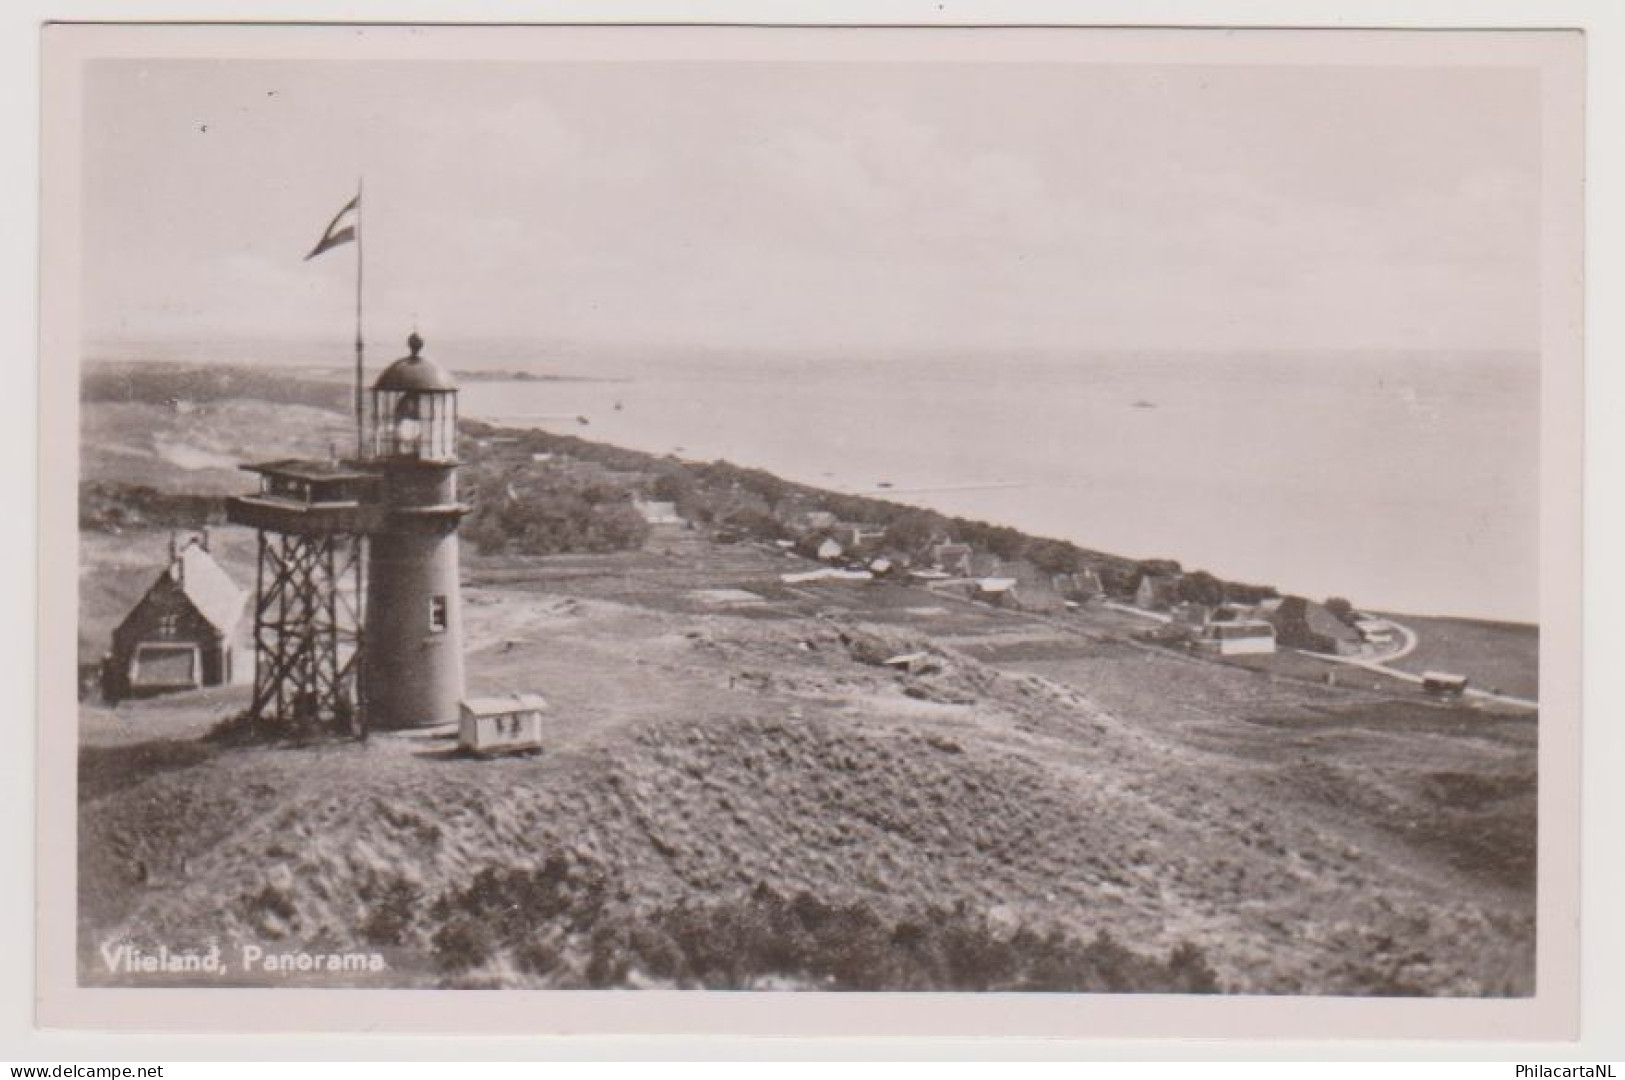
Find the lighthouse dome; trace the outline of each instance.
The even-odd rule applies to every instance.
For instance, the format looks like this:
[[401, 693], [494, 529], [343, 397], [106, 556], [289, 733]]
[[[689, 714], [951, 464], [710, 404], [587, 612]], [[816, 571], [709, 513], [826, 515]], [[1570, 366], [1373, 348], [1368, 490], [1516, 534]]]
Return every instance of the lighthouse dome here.
[[449, 372], [435, 362], [420, 355], [424, 340], [414, 331], [408, 338], [409, 355], [394, 362], [383, 371], [374, 384], [374, 390], [400, 392], [439, 392], [456, 390], [456, 385]]

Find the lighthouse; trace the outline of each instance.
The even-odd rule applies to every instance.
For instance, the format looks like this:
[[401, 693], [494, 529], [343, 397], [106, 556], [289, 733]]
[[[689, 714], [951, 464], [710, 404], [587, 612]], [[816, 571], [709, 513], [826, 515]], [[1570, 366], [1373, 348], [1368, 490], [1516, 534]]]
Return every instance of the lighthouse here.
[[372, 728], [410, 728], [458, 722], [464, 688], [463, 629], [460, 599], [458, 527], [469, 508], [457, 498], [457, 387], [447, 371], [422, 354], [423, 341], [415, 331], [408, 339], [409, 354], [385, 368], [371, 389], [371, 432], [367, 469], [377, 477], [367, 574], [365, 634], [361, 671]]

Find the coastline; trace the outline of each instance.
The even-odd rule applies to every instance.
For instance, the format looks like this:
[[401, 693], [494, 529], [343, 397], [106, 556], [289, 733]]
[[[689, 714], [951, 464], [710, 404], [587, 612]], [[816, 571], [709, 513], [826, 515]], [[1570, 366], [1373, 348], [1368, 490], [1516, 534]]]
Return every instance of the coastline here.
[[577, 435], [655, 454], [751, 465], [806, 485], [914, 505], [1137, 558], [1168, 557], [1240, 581], [1262, 581], [1310, 597], [1343, 595], [1375, 609], [1527, 622], [1538, 619], [1536, 508], [1538, 493], [1522, 367], [1466, 368], [1443, 356], [1415, 362], [1391, 355], [1348, 367], [1315, 365], [1312, 377], [1292, 378], [1280, 360], [1080, 358], [1073, 366], [1019, 360], [854, 364], [833, 362], [789, 371], [795, 390], [786, 394], [771, 365], [646, 365], [632, 382], [615, 386], [475, 383], [461, 397], [461, 413], [491, 422]]
[[[586, 460], [640, 464], [648, 468], [657, 468], [663, 463], [676, 462], [689, 467], [725, 465], [764, 475], [810, 499], [821, 501], [868, 505], [900, 514], [925, 510], [958, 525], [1007, 531], [1030, 543], [1063, 545], [1075, 549], [1099, 565], [1129, 568], [1145, 563], [1174, 562], [1186, 572], [1205, 572], [1205, 568], [1187, 565], [1173, 552], [1134, 555], [1097, 549], [1066, 538], [1039, 534], [1008, 524], [931, 510], [918, 504], [902, 502], [882, 494], [850, 492], [785, 478], [767, 469], [732, 462], [704, 460], [654, 452], [560, 432], [541, 426], [515, 426], [511, 420], [504, 422], [467, 418], [462, 422], [466, 433], [484, 432], [491, 437], [519, 439], [536, 433], [550, 440], [558, 440]], [[1538, 622], [1487, 617], [1453, 612], [1392, 611], [1385, 608], [1376, 613], [1401, 619], [1451, 621], [1518, 631], [1538, 631]], [[1238, 583], [1245, 587], [1284, 592], [1274, 582]], [[1358, 605], [1359, 597], [1350, 597]]]

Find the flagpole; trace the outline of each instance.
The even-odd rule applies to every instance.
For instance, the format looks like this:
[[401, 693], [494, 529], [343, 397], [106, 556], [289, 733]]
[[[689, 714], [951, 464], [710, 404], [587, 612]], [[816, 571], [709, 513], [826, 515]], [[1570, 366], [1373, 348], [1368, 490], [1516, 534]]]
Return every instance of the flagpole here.
[[356, 200], [356, 223], [355, 232], [357, 253], [356, 276], [356, 316], [354, 405], [357, 461], [366, 458], [364, 436], [364, 356], [363, 325], [363, 241], [362, 216], [364, 212], [361, 195], [365, 177], [359, 179]]

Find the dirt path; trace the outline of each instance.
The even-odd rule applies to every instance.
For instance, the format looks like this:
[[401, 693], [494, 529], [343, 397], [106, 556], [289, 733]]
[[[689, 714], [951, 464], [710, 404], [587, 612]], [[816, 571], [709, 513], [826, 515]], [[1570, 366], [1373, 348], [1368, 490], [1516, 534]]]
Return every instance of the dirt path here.
[[[1420, 637], [1415, 631], [1388, 618], [1385, 623], [1400, 633], [1403, 639], [1401, 646], [1394, 651], [1377, 658], [1340, 656], [1297, 649], [1300, 654], [1331, 663], [1357, 667], [1417, 685], [1424, 685], [1426, 680], [1423, 675], [1407, 672], [1391, 666], [1395, 662], [1412, 654], [1420, 646]], [[1539, 701], [1481, 689], [1470, 686], [1461, 693], [1466, 698], [1487, 703], [1529, 710], [1538, 710]]]

